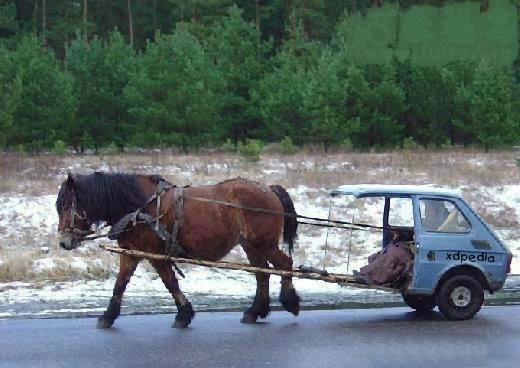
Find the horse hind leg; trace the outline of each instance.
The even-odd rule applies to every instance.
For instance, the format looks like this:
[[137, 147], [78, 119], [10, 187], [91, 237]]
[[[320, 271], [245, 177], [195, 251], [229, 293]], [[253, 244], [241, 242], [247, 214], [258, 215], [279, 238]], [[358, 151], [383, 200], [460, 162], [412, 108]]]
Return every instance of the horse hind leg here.
[[121, 254], [120, 259], [120, 269], [113, 290], [113, 294], [108, 307], [104, 314], [98, 318], [97, 327], [100, 328], [110, 328], [113, 324], [115, 320], [120, 314], [122, 298], [127, 285], [139, 262], [139, 259]]
[[[281, 288], [279, 300], [283, 307], [289, 312], [297, 316], [300, 310], [300, 299], [292, 283], [292, 277], [283, 276], [281, 279]], [[285, 270], [292, 270], [293, 260], [277, 247], [269, 254], [268, 260], [275, 268]]]
[[[263, 319], [267, 317], [270, 312], [269, 283], [270, 274], [268, 274], [257, 272], [255, 274], [257, 285], [255, 297], [252, 306], [245, 310], [243, 317], [241, 320], [242, 323], [256, 323], [258, 317]], [[244, 243], [243, 248], [251, 265], [253, 266], [266, 268], [268, 266], [266, 258], [259, 255], [257, 251]]]
[[178, 311], [173, 324], [172, 327], [177, 328], [184, 328], [188, 327], [195, 315], [195, 313], [192, 306], [180, 289], [177, 279], [171, 265], [168, 261], [160, 260], [150, 260], [150, 262], [161, 278], [165, 286], [172, 295], [175, 301]]

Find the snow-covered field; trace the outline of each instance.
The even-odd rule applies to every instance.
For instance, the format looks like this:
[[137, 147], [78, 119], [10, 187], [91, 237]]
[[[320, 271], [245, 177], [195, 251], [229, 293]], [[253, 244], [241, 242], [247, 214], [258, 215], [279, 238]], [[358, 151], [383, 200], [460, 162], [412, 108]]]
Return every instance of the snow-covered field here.
[[[520, 171], [515, 165], [515, 152], [490, 153], [466, 152], [434, 153], [430, 152], [373, 154], [300, 154], [292, 156], [265, 155], [259, 163], [248, 163], [236, 156], [220, 154], [198, 155], [180, 155], [163, 152], [111, 156], [39, 157], [0, 156], [0, 170], [4, 181], [0, 186], [0, 317], [33, 315], [96, 314], [104, 309], [111, 294], [118, 265], [117, 256], [99, 250], [96, 243], [87, 244], [72, 252], [59, 249], [56, 243], [57, 216], [54, 205], [59, 185], [67, 172], [118, 171], [161, 174], [176, 184], [208, 184], [239, 175], [270, 184], [278, 183], [287, 187], [299, 214], [327, 218], [331, 206], [331, 218], [374, 224], [381, 224], [383, 201], [376, 199], [354, 200], [348, 197], [331, 199], [327, 193], [336, 185], [362, 183], [418, 184], [442, 186], [459, 189], [470, 203], [494, 228], [514, 254], [513, 273], [520, 273]], [[364, 264], [368, 255], [378, 250], [381, 240], [381, 233], [335, 229], [329, 230], [301, 225], [294, 257], [295, 265], [304, 264], [339, 272], [350, 272]], [[183, 266], [187, 277], [180, 281], [181, 287], [198, 309], [241, 308], [248, 304], [255, 290], [255, 276], [240, 272]], [[354, 289], [308, 280], [294, 280], [305, 305], [325, 304], [399, 302], [400, 296], [379, 291]], [[134, 276], [125, 294], [124, 311], [171, 311], [174, 305], [168, 293], [152, 269], [143, 262]], [[394, 220], [410, 223], [410, 204], [403, 200], [392, 211]], [[271, 290], [273, 302], [279, 291], [279, 278], [271, 277]], [[246, 261], [243, 253], [238, 246], [227, 258], [233, 260]], [[520, 287], [519, 280], [511, 279], [507, 288]], [[349, 244], [351, 249], [347, 264]]]

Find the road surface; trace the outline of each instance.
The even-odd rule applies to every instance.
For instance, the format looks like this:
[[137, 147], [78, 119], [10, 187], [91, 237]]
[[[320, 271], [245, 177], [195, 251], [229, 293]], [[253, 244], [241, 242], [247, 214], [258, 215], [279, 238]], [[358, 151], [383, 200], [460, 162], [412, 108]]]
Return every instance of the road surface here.
[[254, 325], [239, 324], [241, 314], [228, 312], [214, 313], [198, 313], [190, 328], [183, 330], [169, 328], [173, 317], [168, 315], [121, 316], [111, 330], [99, 330], [95, 328], [96, 319], [12, 319], [0, 320], [0, 367], [112, 367], [140, 367], [144, 368], [167, 367], [224, 367], [228, 368], [265, 367], [360, 367], [418, 368], [515, 367], [520, 367], [520, 306], [484, 307], [474, 320], [459, 322], [446, 321], [436, 311], [422, 317], [406, 308], [393, 308], [362, 310], [304, 311], [298, 318], [283, 312], [273, 312], [266, 323]]

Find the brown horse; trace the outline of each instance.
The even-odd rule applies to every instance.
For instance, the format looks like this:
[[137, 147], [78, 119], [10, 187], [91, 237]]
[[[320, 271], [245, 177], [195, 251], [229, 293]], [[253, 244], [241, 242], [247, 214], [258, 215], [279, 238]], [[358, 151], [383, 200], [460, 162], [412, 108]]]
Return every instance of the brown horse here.
[[[178, 239], [183, 251], [197, 259], [218, 260], [225, 256], [238, 244], [242, 246], [251, 265], [261, 267], [268, 267], [268, 263], [279, 269], [292, 270], [292, 259], [279, 249], [279, 241], [283, 233], [284, 240], [291, 247], [296, 234], [297, 221], [292, 218], [196, 200], [194, 197], [230, 202], [239, 206], [256, 207], [271, 211], [295, 213], [293, 204], [287, 192], [280, 186], [265, 186], [253, 181], [237, 178], [214, 185], [183, 188], [184, 202]], [[176, 200], [174, 188], [165, 190], [157, 206], [157, 199], [150, 201], [162, 179], [157, 176], [96, 173], [89, 175], [69, 176], [60, 189], [56, 204], [59, 220], [60, 247], [69, 250], [76, 248], [87, 235], [92, 224], [104, 222], [112, 226], [129, 213], [144, 206], [143, 212], [154, 216], [161, 214], [160, 224], [170, 232], [176, 221]], [[194, 315], [192, 305], [181, 291], [171, 263], [163, 260], [152, 260], [152, 265], [175, 300], [178, 311], [173, 327], [188, 327]], [[110, 328], [119, 315], [123, 293], [140, 260], [131, 256], [120, 255], [120, 268], [108, 308], [98, 320], [98, 328]], [[120, 247], [154, 253], [165, 253], [165, 242], [145, 224], [137, 224], [117, 238]], [[269, 313], [269, 274], [256, 273], [257, 287], [253, 305], [244, 311], [242, 323], [255, 323], [259, 317], [264, 319]], [[298, 315], [300, 299], [295, 290], [290, 277], [282, 277], [279, 301], [288, 312]]]

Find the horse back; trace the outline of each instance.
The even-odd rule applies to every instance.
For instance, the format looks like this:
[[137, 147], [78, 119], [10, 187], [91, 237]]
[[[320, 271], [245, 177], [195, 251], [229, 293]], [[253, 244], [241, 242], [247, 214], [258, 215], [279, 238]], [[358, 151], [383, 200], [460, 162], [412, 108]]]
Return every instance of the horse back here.
[[[237, 178], [213, 185], [184, 188], [184, 205], [182, 222], [181, 243], [186, 250], [207, 259], [220, 259], [225, 255], [240, 242], [278, 244], [283, 228], [283, 216], [268, 214], [238, 207], [258, 208], [276, 212], [283, 212], [282, 203], [269, 187], [247, 179]], [[198, 200], [198, 198], [230, 203], [234, 206]]]

